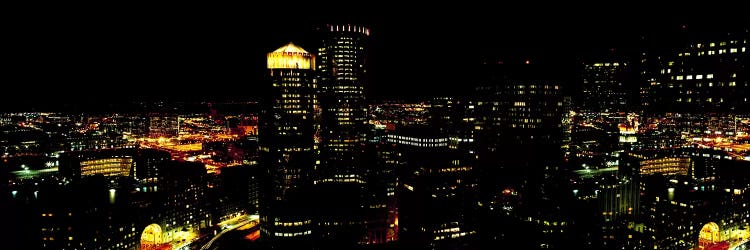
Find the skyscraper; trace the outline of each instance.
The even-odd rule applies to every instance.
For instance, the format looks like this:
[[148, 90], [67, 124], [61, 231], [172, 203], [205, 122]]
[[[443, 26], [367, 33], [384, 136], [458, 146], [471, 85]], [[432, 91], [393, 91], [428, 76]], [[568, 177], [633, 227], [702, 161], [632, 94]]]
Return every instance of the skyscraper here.
[[345, 24], [347, 25], [327, 25], [320, 30], [321, 37], [317, 64], [320, 89], [318, 93], [320, 109], [318, 138], [319, 138], [320, 160], [316, 166], [315, 191], [319, 199], [317, 212], [318, 235], [324, 245], [348, 246], [365, 241], [365, 172], [361, 163], [361, 156], [364, 150], [367, 128], [367, 107], [364, 96], [366, 56], [366, 51], [370, 30], [362, 26]]
[[364, 141], [367, 107], [364, 96], [366, 53], [368, 39], [370, 32], [369, 28], [355, 25], [327, 25], [322, 32], [322, 38], [319, 50], [318, 65], [320, 84], [319, 98], [321, 109], [320, 137], [322, 141], [321, 150], [321, 163], [320, 174], [325, 177], [331, 177], [340, 181], [346, 181], [349, 175], [360, 179], [362, 170], [358, 168], [358, 156], [361, 150], [361, 145]]
[[266, 102], [264, 112], [260, 120], [259, 139], [262, 163], [267, 169], [268, 174], [261, 208], [262, 234], [272, 239], [304, 239], [312, 236], [312, 222], [306, 202], [308, 188], [311, 183], [311, 176], [314, 166], [314, 127], [313, 110], [315, 83], [313, 72], [315, 68], [315, 56], [290, 42], [289, 44], [267, 54], [268, 76], [272, 85], [272, 94]]
[[[569, 232], [570, 221], [565, 214], [565, 179], [563, 146], [566, 140], [565, 133], [566, 101], [559, 81], [553, 76], [543, 76], [550, 71], [541, 65], [523, 62], [486, 65], [490, 78], [483, 86], [479, 87], [475, 123], [478, 163], [480, 175], [481, 194], [487, 209], [487, 218], [482, 220], [482, 237], [486, 244], [506, 244], [514, 242], [519, 235], [529, 235], [532, 240], [529, 244], [544, 248], [562, 247], [567, 237], [563, 232]], [[495, 223], [517, 223], [518, 227], [512, 226], [513, 230], [505, 230], [495, 226]]]

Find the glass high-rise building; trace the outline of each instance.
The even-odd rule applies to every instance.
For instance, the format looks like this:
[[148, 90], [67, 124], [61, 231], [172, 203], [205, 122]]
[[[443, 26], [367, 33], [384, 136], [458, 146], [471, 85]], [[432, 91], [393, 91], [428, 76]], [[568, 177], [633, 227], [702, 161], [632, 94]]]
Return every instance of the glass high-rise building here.
[[264, 110], [260, 120], [259, 140], [261, 153], [261, 160], [268, 173], [261, 210], [262, 233], [265, 237], [285, 241], [310, 238], [313, 230], [308, 200], [311, 196], [307, 192], [312, 182], [311, 176], [314, 168], [314, 129], [313, 108], [315, 97], [315, 80], [313, 74], [315, 67], [315, 55], [291, 43], [267, 54], [268, 77], [272, 86], [272, 93], [266, 101]]
[[330, 248], [335, 246], [347, 248], [366, 241], [366, 219], [364, 206], [366, 190], [365, 173], [361, 159], [365, 146], [367, 127], [367, 107], [364, 96], [366, 65], [366, 54], [370, 32], [368, 28], [357, 25], [328, 25], [318, 30], [320, 35], [317, 66], [319, 85], [318, 97], [319, 105], [319, 125], [317, 134], [320, 158], [316, 165], [315, 192], [318, 199], [316, 219], [317, 233], [323, 247]]
[[370, 30], [366, 26], [348, 25], [327, 25], [321, 33], [322, 38], [318, 56], [318, 69], [320, 84], [319, 98], [321, 110], [320, 130], [321, 148], [321, 164], [319, 173], [323, 179], [330, 179], [336, 182], [351, 182], [361, 178], [362, 171], [359, 167], [358, 158], [364, 142], [367, 108], [364, 96], [366, 51]]

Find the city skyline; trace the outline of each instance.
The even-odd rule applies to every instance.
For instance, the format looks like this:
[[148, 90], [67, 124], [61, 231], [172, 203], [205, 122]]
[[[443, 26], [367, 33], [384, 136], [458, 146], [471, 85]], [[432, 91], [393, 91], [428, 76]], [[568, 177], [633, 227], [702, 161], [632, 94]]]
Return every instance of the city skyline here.
[[[16, 95], [2, 100], [5, 107], [53, 106], [57, 103], [96, 105], [102, 102], [118, 102], [165, 97], [180, 100], [221, 99], [225, 97], [264, 97], [269, 91], [263, 86], [260, 68], [265, 53], [279, 44], [293, 42], [303, 47], [316, 46], [310, 36], [316, 27], [328, 23], [359, 23], [372, 27], [371, 53], [368, 58], [367, 96], [371, 98], [410, 97], [455, 94], [470, 94], [479, 80], [474, 78], [476, 65], [497, 61], [542, 64], [550, 76], [577, 88], [575, 71], [580, 63], [595, 55], [602, 54], [613, 49], [619, 55], [631, 55], [638, 49], [640, 37], [679, 33], [682, 29], [703, 31], [721, 27], [737, 27], [748, 18], [740, 16], [701, 16], [672, 14], [636, 16], [617, 14], [542, 11], [538, 13], [522, 11], [515, 13], [509, 10], [498, 12], [458, 6], [457, 13], [475, 13], [465, 18], [454, 18], [447, 12], [417, 14], [417, 8], [405, 8], [386, 15], [371, 11], [360, 15], [342, 14], [332, 11], [326, 15], [302, 14], [276, 18], [265, 15], [242, 15], [236, 11], [208, 12], [196, 19], [186, 13], [141, 13], [134, 15], [121, 11], [94, 13], [71, 11], [67, 14], [43, 11], [29, 13], [18, 24], [11, 27], [11, 43], [14, 49], [10, 54], [12, 83], [22, 91], [45, 86], [42, 93]], [[397, 86], [411, 86], [395, 92], [390, 90]], [[452, 88], [427, 88], [436, 85], [448, 85]]]
[[615, 4], [582, 11], [548, 12], [540, 8], [521, 11], [467, 5], [395, 8], [386, 13], [368, 9], [319, 9], [287, 4], [281, 9], [263, 9], [272, 15], [254, 15], [241, 9], [192, 12], [175, 8], [149, 16], [114, 11], [82, 14], [65, 10], [34, 20], [44, 11], [25, 17], [39, 29], [14, 30], [10, 72], [22, 79], [10, 85], [0, 105], [0, 206], [13, 230], [0, 236], [13, 249], [178, 250], [273, 249], [614, 249], [744, 250], [750, 247], [750, 85], [748, 70], [750, 28], [745, 15], [697, 16], [674, 7], [672, 15], [655, 10], [632, 12]]

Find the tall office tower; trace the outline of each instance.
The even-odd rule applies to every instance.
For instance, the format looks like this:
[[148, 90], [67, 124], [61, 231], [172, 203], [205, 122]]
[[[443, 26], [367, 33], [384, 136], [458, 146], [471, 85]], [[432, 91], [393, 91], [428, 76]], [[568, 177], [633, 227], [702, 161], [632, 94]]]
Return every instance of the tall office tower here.
[[629, 71], [629, 65], [621, 61], [607, 61], [605, 62], [600, 62], [584, 64], [582, 74], [583, 99], [580, 105], [583, 112], [620, 112], [628, 110], [628, 94], [626, 82]]
[[370, 32], [369, 28], [356, 25], [328, 25], [320, 30], [321, 37], [317, 64], [320, 88], [318, 94], [320, 109], [320, 129], [318, 133], [320, 141], [320, 162], [316, 166], [315, 191], [319, 199], [316, 217], [321, 244], [350, 245], [365, 241], [364, 203], [366, 190], [364, 178], [365, 171], [361, 165], [361, 155], [364, 149], [365, 137], [367, 132], [366, 121], [367, 107], [364, 96], [366, 56]]
[[488, 190], [501, 191], [507, 188], [516, 189], [524, 194], [528, 202], [542, 199], [550, 188], [545, 187], [556, 174], [561, 172], [563, 137], [564, 132], [563, 121], [565, 114], [564, 100], [559, 84], [546, 81], [517, 81], [511, 80], [504, 84], [486, 88], [491, 93], [481, 103], [477, 112], [479, 123], [476, 128], [479, 135], [480, 150], [489, 152], [480, 152], [480, 158], [484, 161], [496, 163], [495, 167], [483, 169], [488, 177], [499, 178], [486, 183], [501, 185], [487, 186]]
[[266, 167], [268, 175], [264, 188], [261, 209], [262, 235], [278, 242], [287, 242], [312, 237], [312, 223], [306, 199], [310, 197], [306, 192], [310, 190], [309, 186], [312, 182], [311, 175], [314, 168], [314, 127], [313, 110], [315, 83], [314, 74], [316, 56], [291, 43], [267, 54], [267, 66], [272, 87], [272, 93], [266, 101], [263, 113], [259, 120], [260, 124], [259, 138], [262, 166]]
[[[573, 198], [566, 188], [566, 172], [564, 168], [563, 147], [566, 140], [564, 121], [566, 114], [566, 103], [561, 86], [552, 76], [543, 76], [549, 71], [525, 60], [516, 65], [511, 62], [494, 65], [489, 71], [491, 77], [485, 86], [479, 87], [475, 123], [478, 164], [480, 175], [481, 193], [487, 218], [482, 220], [482, 239], [487, 240], [486, 244], [512, 244], [516, 238], [525, 234], [534, 240], [527, 243], [534, 247], [551, 248], [562, 247], [568, 236], [564, 233], [570, 233], [570, 218], [565, 211], [568, 200]], [[520, 229], [502, 231], [507, 227], [496, 227], [496, 223], [518, 224]]]
[[707, 112], [736, 113], [747, 112], [750, 108], [750, 85], [747, 65], [750, 53], [748, 39], [750, 32], [747, 28], [742, 31], [717, 35], [708, 35], [698, 38], [691, 38], [689, 43], [682, 46], [671, 45], [677, 48], [672, 51], [666, 52], [658, 63], [658, 72], [650, 72], [649, 82], [645, 83], [648, 90], [647, 103], [649, 110], [659, 112]]
[[319, 50], [318, 65], [320, 83], [319, 100], [322, 111], [320, 136], [322, 140], [321, 151], [321, 165], [319, 173], [323, 176], [338, 179], [346, 179], [342, 176], [354, 176], [359, 179], [362, 171], [358, 166], [358, 155], [361, 150], [361, 145], [364, 141], [367, 107], [364, 96], [366, 51], [370, 30], [366, 27], [354, 25], [327, 25], [322, 32], [323, 36]]

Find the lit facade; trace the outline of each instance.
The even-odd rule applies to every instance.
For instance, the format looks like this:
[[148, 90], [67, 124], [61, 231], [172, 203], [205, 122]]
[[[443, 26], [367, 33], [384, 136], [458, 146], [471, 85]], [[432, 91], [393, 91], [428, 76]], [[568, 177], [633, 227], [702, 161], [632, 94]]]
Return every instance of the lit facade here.
[[129, 176], [133, 165], [133, 159], [130, 157], [123, 157], [121, 158], [108, 158], [89, 160], [85, 160], [80, 162], [81, 166], [81, 175], [86, 176], [98, 174], [101, 174], [105, 176]]
[[364, 94], [366, 67], [366, 56], [370, 32], [369, 28], [356, 25], [327, 25], [322, 32], [322, 39], [318, 54], [318, 67], [320, 83], [319, 98], [321, 110], [320, 132], [321, 144], [321, 161], [320, 172], [322, 176], [354, 174], [360, 176], [362, 171], [358, 166], [358, 155], [361, 150], [361, 145], [365, 139], [367, 106], [365, 102]]
[[657, 111], [672, 111], [695, 112], [699, 111], [736, 113], [749, 111], [750, 103], [750, 86], [747, 66], [750, 53], [748, 39], [750, 31], [746, 30], [722, 36], [696, 40], [665, 55], [659, 63], [658, 72], [650, 72], [650, 77], [642, 91], [648, 110]]
[[665, 158], [653, 159], [641, 161], [640, 175], [645, 175], [657, 174], [667, 175], [680, 175], [687, 176], [688, 172], [691, 168], [691, 163], [690, 158], [667, 157]]
[[[367, 127], [367, 107], [364, 94], [366, 77], [367, 53], [370, 32], [369, 28], [360, 25], [344, 24], [329, 24], [319, 29], [320, 43], [318, 48], [317, 67], [319, 83], [318, 97], [319, 105], [319, 129], [317, 133], [319, 140], [319, 161], [316, 165], [316, 188], [317, 196], [323, 199], [320, 203], [317, 224], [319, 231], [318, 236], [326, 247], [350, 244], [366, 241], [364, 197], [367, 190], [364, 182], [366, 171], [362, 166], [361, 161], [366, 139]], [[323, 198], [333, 194], [335, 199]]]
[[131, 149], [108, 149], [106, 150], [82, 151], [65, 153], [61, 155], [59, 162], [59, 171], [63, 177], [74, 179], [88, 176], [101, 175], [107, 177], [126, 177], [131, 176], [134, 170], [135, 162], [134, 156], [137, 156], [137, 150]]
[[309, 189], [315, 162], [314, 141], [314, 120], [313, 107], [315, 100], [316, 83], [313, 75], [315, 56], [301, 48], [291, 43], [267, 54], [268, 76], [272, 89], [263, 114], [259, 118], [259, 143], [261, 154], [261, 165], [267, 169], [268, 179], [264, 191], [260, 209], [262, 225], [261, 229], [264, 237], [280, 242], [312, 237], [313, 228], [310, 209], [305, 209], [309, 204]]

